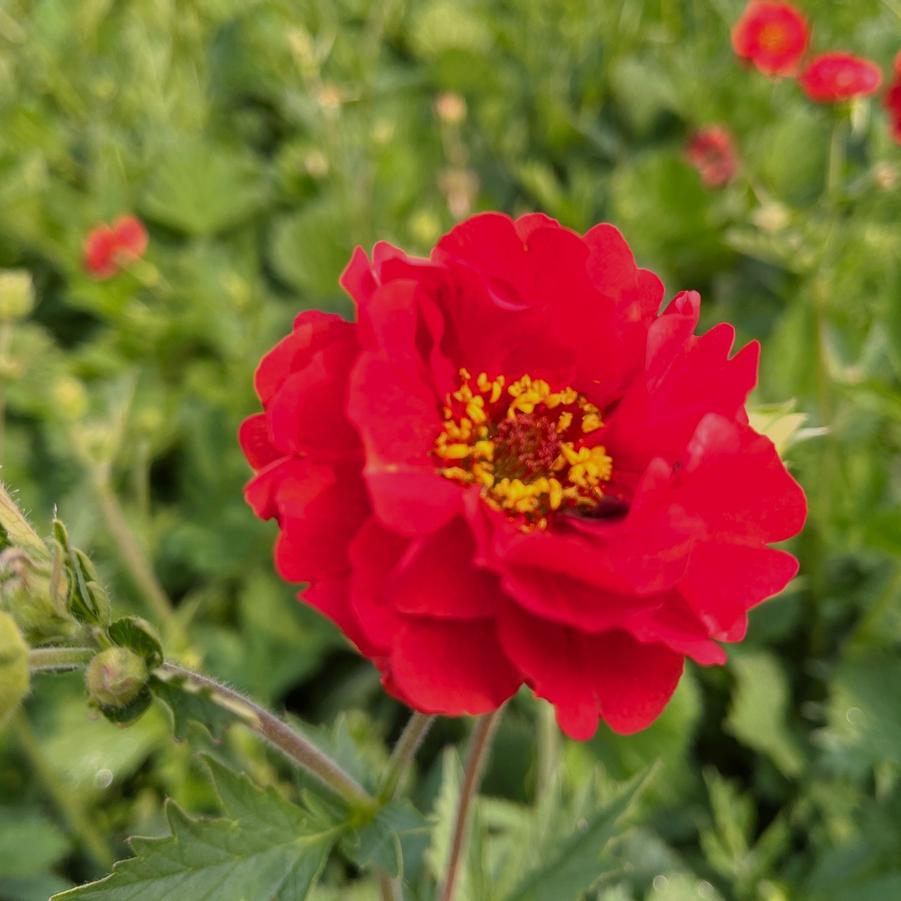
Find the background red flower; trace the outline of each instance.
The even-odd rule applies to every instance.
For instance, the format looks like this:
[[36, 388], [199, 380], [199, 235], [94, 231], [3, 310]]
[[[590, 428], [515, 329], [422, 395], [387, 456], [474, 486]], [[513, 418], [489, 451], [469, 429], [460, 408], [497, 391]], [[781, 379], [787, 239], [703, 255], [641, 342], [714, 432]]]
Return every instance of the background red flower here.
[[806, 19], [798, 9], [786, 3], [756, 2], [752, 0], [732, 29], [732, 43], [735, 53], [740, 57], [749, 61], [762, 72], [773, 75], [793, 75], [797, 70], [798, 64], [807, 47], [809, 39], [809, 29]]
[[872, 61], [841, 52], [829, 52], [821, 55], [812, 60], [801, 74], [799, 80], [805, 92], [812, 100], [822, 103], [838, 102], [856, 97], [869, 95], [876, 92], [882, 83], [882, 73], [878, 66]]
[[891, 132], [895, 141], [901, 145], [901, 51], [896, 56], [894, 62], [894, 78], [884, 98], [884, 103], [889, 115]]
[[660, 713], [680, 678], [686, 656], [704, 665], [724, 663], [721, 642], [740, 641], [747, 628], [747, 609], [782, 589], [798, 569], [793, 556], [767, 546], [797, 533], [805, 518], [805, 499], [769, 441], [750, 428], [743, 404], [756, 379], [758, 348], [754, 342], [730, 357], [735, 331], [724, 323], [696, 337], [700, 300], [695, 292], [682, 293], [658, 316], [664, 288], [655, 274], [639, 268], [618, 230], [602, 224], [580, 236], [541, 214], [512, 219], [494, 212], [473, 217], [441, 239], [428, 260], [411, 258], [389, 244], [377, 244], [370, 259], [358, 248], [341, 281], [358, 306], [356, 323], [314, 311], [298, 315], [293, 332], [263, 358], [255, 378], [263, 410], [241, 426], [241, 444], [256, 473], [246, 497], [257, 514], [280, 523], [275, 563], [286, 581], [309, 581], [302, 598], [332, 618], [382, 672], [385, 689], [419, 711], [477, 715], [496, 708], [524, 683], [555, 705], [560, 726], [574, 738], [590, 737], [600, 718], [624, 734], [646, 727]]
[[145, 253], [148, 242], [148, 235], [142, 222], [134, 215], [123, 215], [110, 226], [105, 224], [96, 227], [87, 236], [84, 246], [84, 265], [88, 272], [97, 278], [104, 279], [116, 274], [122, 266], [140, 258]]
[[693, 133], [686, 146], [685, 154], [688, 161], [698, 172], [703, 183], [709, 187], [721, 187], [729, 183], [737, 173], [739, 162], [733, 139], [730, 132], [723, 126], [715, 125], [702, 128]]

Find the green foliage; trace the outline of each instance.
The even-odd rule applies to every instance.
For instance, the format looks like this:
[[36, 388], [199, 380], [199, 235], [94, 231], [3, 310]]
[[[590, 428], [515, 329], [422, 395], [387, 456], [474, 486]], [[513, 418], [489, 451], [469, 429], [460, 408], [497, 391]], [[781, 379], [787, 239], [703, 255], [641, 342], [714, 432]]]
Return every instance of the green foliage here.
[[120, 863], [108, 878], [55, 896], [59, 899], [158, 899], [162, 901], [190, 901], [209, 893], [215, 885], [232, 898], [265, 898], [294, 901], [305, 898], [323, 868], [328, 852], [339, 832], [333, 825], [316, 822], [307, 813], [283, 800], [272, 790], [260, 790], [246, 778], [211, 760], [209, 764], [225, 816], [218, 819], [193, 819], [172, 802], [166, 809], [171, 835], [154, 839], [132, 838], [135, 858]]
[[[404, 2], [252, 0], [7, 0], [0, 12], [0, 462], [34, 528], [0, 492], [0, 602], [32, 646], [89, 640], [131, 649], [153, 667], [161, 651], [140, 616], [160, 630], [166, 652], [320, 726], [308, 734], [369, 789], [377, 785], [403, 714], [337, 632], [271, 574], [272, 529], [250, 516], [241, 494], [249, 472], [234, 439], [240, 420], [255, 409], [252, 368], [303, 308], [352, 309], [336, 281], [353, 247], [385, 239], [421, 253], [468, 210], [544, 210], [577, 230], [608, 220], [622, 228], [640, 263], [662, 274], [669, 297], [684, 287], [703, 292], [705, 322], [734, 321], [740, 341], [762, 341], [761, 385], [752, 402], [780, 440], [801, 423], [785, 451], [810, 500], [810, 524], [793, 546], [802, 572], [788, 593], [753, 612], [746, 644], [724, 669], [691, 668], [664, 715], [645, 733], [623, 737], [602, 728], [590, 743], [557, 748], [554, 785], [547, 785], [535, 736], [536, 704], [517, 696], [498, 735], [499, 760], [478, 803], [457, 900], [525, 896], [569, 872], [573, 882], [546, 897], [637, 899], [889, 899], [900, 895], [901, 490], [896, 462], [901, 456], [901, 162], [878, 97], [837, 108], [811, 105], [792, 79], [772, 80], [736, 63], [728, 37], [743, 0]], [[129, 872], [163, 873], [162, 857], [203, 835], [219, 844], [207, 853], [259, 878], [250, 849], [274, 838], [270, 861], [316, 869], [329, 843], [334, 851], [311, 898], [373, 901], [380, 891], [370, 866], [402, 874], [405, 899], [427, 901], [443, 874], [460, 775], [458, 724], [439, 723], [421, 752], [409, 804], [397, 803], [298, 857], [252, 813], [339, 822], [337, 807], [256, 743], [229, 711], [178, 679], [150, 678], [157, 704], [126, 729], [85, 713], [83, 677], [35, 677], [25, 707], [53, 778], [116, 850], [130, 834], [164, 835], [163, 799], [175, 798], [169, 838], [137, 841], [138, 858], [86, 892], [141, 899], [141, 884], [115, 889]], [[0, 897], [37, 901], [101, 873], [11, 727], [0, 740], [0, 837]], [[816, 52], [838, 46], [874, 58], [887, 72], [898, 47], [897, 2], [809, 3]], [[83, 270], [83, 242], [91, 229], [128, 211], [141, 216], [151, 236], [145, 258], [110, 279], [94, 280]], [[307, 813], [239, 781], [222, 820], [195, 820], [179, 811], [213, 810], [216, 798], [183, 737], [196, 740], [198, 722], [210, 728], [217, 755], [258, 782], [304, 799]], [[742, 165], [733, 184], [709, 191], [684, 159], [690, 132], [713, 122], [732, 130]], [[634, 806], [638, 826], [604, 845], [603, 825], [618, 788], [659, 759], [659, 774]], [[140, 597], [122, 548], [123, 528], [151, 564], [177, 613], [160, 623]], [[437, 101], [449, 90], [464, 104], [456, 119], [443, 118]], [[121, 501], [124, 524], [113, 522], [101, 483]], [[266, 885], [238, 882], [235, 896], [265, 897]], [[241, 796], [255, 826], [238, 823]]]

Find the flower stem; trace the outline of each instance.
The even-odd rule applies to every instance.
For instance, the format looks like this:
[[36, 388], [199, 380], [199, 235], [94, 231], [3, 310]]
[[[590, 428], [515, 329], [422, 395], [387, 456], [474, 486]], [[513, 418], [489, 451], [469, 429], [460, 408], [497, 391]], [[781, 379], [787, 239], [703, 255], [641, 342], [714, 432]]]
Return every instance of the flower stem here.
[[401, 780], [412, 762], [418, 749], [435, 719], [435, 716], [414, 712], [408, 721], [394, 749], [389, 762], [388, 769], [379, 796], [382, 801], [389, 801], [394, 797]]
[[379, 889], [382, 901], [403, 901], [401, 885], [399, 880], [382, 873], [378, 878]]
[[167, 627], [173, 625], [174, 611], [171, 602], [158, 580], [151, 564], [131, 528], [106, 474], [95, 469], [89, 475], [102, 517], [122, 563], [139, 591], [161, 624]]
[[88, 663], [97, 652], [95, 649], [87, 648], [57, 647], [30, 649], [28, 657], [29, 669], [34, 672], [77, 668]]
[[502, 707], [478, 720], [472, 737], [464, 774], [464, 779], [459, 800], [450, 855], [444, 882], [440, 894], [441, 901], [453, 901], [457, 879], [468, 828], [469, 812], [480, 782], [488, 752], [501, 715]]
[[845, 157], [844, 152], [844, 119], [837, 116], [832, 129], [828, 153], [826, 191], [827, 197], [834, 200], [838, 197], [842, 184]]
[[374, 798], [354, 779], [336, 763], [300, 734], [272, 713], [241, 694], [211, 678], [167, 661], [160, 667], [161, 671], [182, 678], [195, 685], [210, 690], [215, 700], [233, 713], [250, 728], [296, 764], [316, 777], [353, 807], [371, 809], [376, 803]]
[[111, 868], [114, 858], [102, 835], [98, 832], [72, 792], [61, 783], [47, 760], [24, 715], [19, 713], [14, 722], [14, 729], [17, 741], [23, 753], [27, 758], [35, 775], [42, 784], [77, 840], [98, 867], [107, 872]]

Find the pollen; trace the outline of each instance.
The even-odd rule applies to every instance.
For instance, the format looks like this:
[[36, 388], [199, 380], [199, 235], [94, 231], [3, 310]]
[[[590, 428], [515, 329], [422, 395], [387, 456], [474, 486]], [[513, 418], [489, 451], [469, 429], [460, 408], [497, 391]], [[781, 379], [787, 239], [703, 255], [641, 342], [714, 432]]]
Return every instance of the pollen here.
[[483, 371], [474, 377], [465, 369], [459, 370], [460, 386], [448, 395], [443, 408], [443, 426], [435, 442], [434, 452], [440, 474], [451, 480], [478, 486], [485, 503], [519, 520], [524, 528], [546, 528], [551, 515], [562, 510], [587, 510], [597, 505], [604, 495], [604, 488], [612, 474], [612, 460], [592, 436], [604, 426], [600, 411], [573, 387], [553, 388], [547, 381], [526, 375], [510, 382], [502, 375], [491, 377]]

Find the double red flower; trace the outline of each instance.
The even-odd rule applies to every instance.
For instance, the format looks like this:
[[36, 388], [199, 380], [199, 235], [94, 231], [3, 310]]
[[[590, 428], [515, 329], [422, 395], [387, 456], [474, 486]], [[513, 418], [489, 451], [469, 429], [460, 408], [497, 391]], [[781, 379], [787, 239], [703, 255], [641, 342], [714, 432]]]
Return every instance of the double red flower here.
[[781, 590], [798, 569], [794, 556], [768, 546], [800, 531], [806, 514], [804, 495], [781, 462], [772, 443], [750, 428], [743, 404], [757, 377], [758, 346], [754, 342], [730, 357], [735, 331], [724, 323], [696, 337], [700, 300], [695, 292], [682, 292], [658, 315], [664, 288], [654, 273], [638, 268], [620, 232], [605, 224], [580, 235], [537, 213], [516, 219], [493, 213], [473, 217], [442, 238], [428, 259], [412, 258], [386, 243], [376, 244], [371, 258], [358, 248], [341, 280], [358, 307], [355, 323], [314, 311], [298, 315], [293, 331], [263, 358], [255, 378], [264, 410], [241, 425], [241, 444], [256, 473], [246, 495], [257, 515], [279, 521], [276, 567], [288, 582], [308, 581], [303, 599], [330, 617], [381, 671], [387, 691], [418, 710], [452, 715], [490, 712], [525, 684], [555, 705], [560, 727], [574, 738], [588, 738], [602, 717], [618, 733], [638, 731], [656, 719], [677, 685], [687, 656], [704, 665], [724, 663], [723, 643], [743, 639], [748, 609]]
[[701, 128], [692, 134], [685, 148], [685, 156], [689, 163], [697, 170], [704, 185], [711, 188], [723, 187], [733, 180], [738, 170], [739, 159], [731, 133], [724, 126], [714, 125]]
[[732, 30], [732, 42], [735, 53], [752, 64], [762, 72], [772, 75], [791, 75], [795, 73], [808, 45], [810, 34], [808, 23], [799, 10], [787, 3], [751, 1]]
[[142, 222], [134, 215], [126, 215], [119, 218], [111, 225], [103, 224], [94, 228], [88, 235], [84, 244], [84, 266], [91, 275], [99, 279], [105, 279], [114, 275], [124, 266], [140, 258], [145, 253], [148, 242], [147, 232]]
[[885, 97], [885, 106], [889, 113], [892, 136], [897, 143], [901, 144], [901, 51], [895, 56], [894, 67], [894, 78]]
[[811, 100], [821, 103], [833, 103], [876, 93], [882, 82], [882, 73], [878, 66], [869, 60], [841, 52], [824, 53], [812, 60], [799, 77], [799, 81], [804, 91]]

